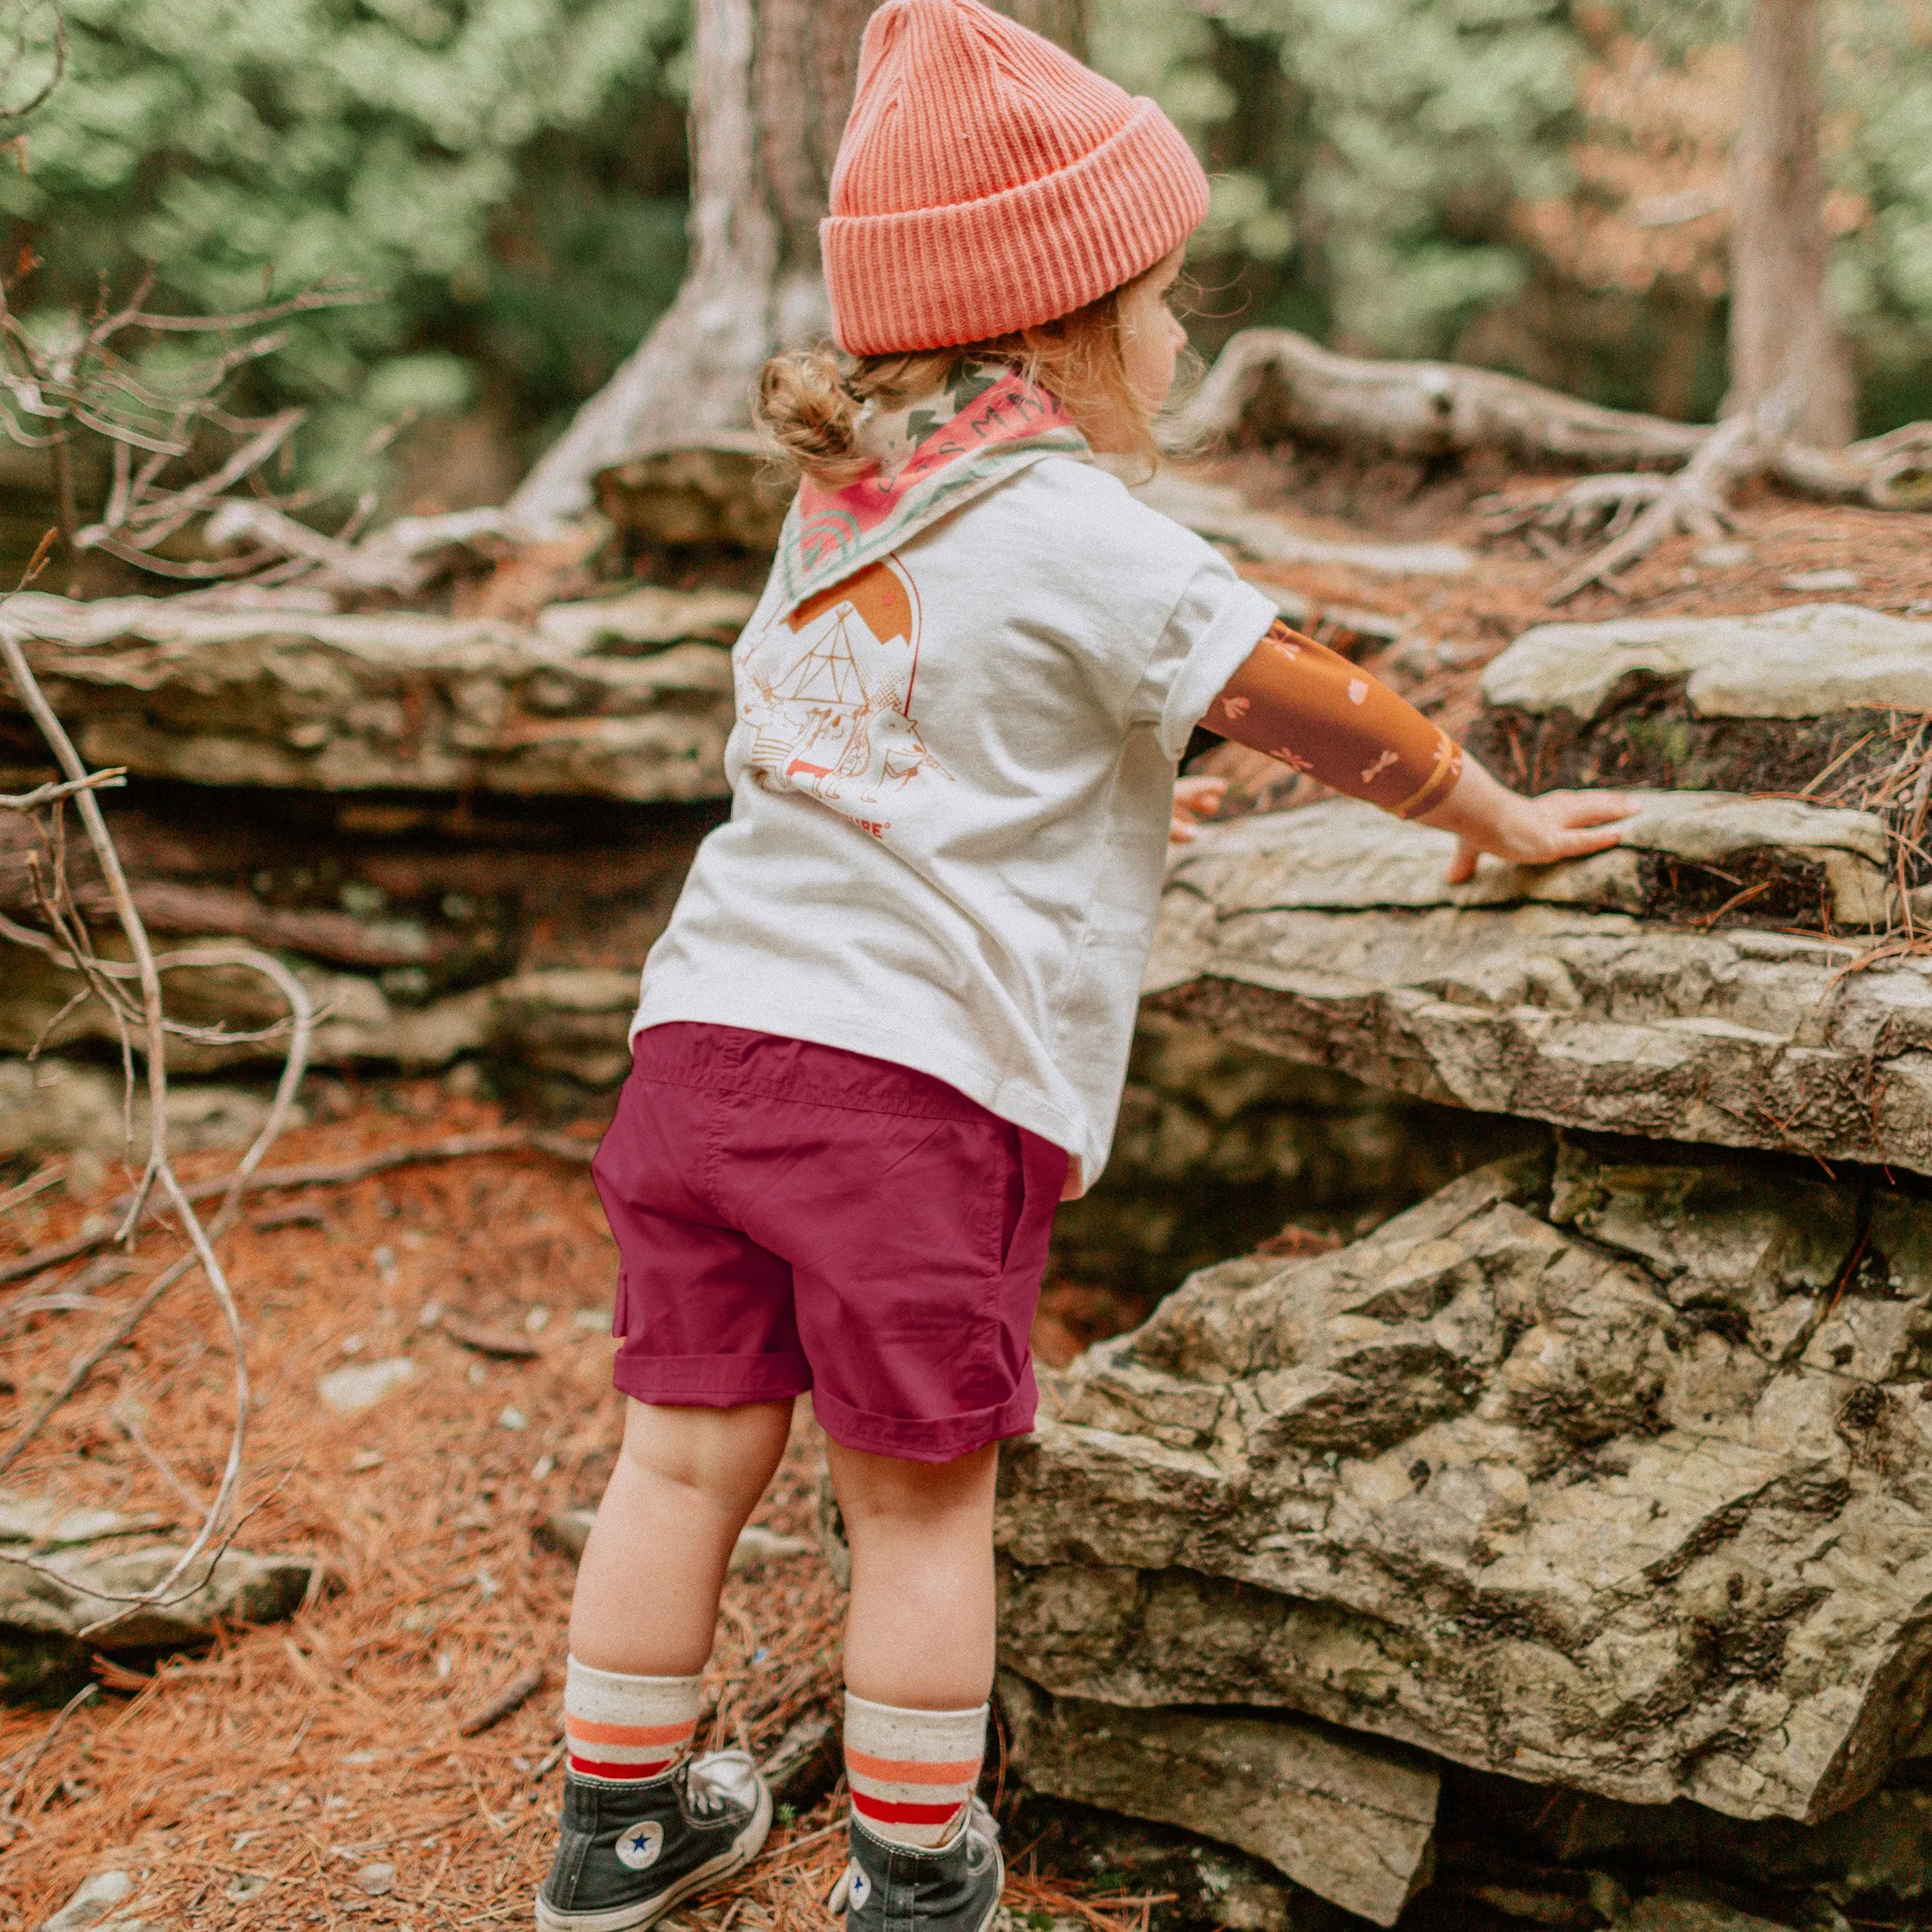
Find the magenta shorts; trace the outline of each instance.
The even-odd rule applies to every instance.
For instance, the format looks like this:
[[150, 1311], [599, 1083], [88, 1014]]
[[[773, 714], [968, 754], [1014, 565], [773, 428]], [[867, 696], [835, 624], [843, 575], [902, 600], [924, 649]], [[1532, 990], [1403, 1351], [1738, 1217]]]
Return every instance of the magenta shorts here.
[[945, 1461], [1032, 1427], [1036, 1403], [1029, 1336], [1067, 1155], [930, 1076], [844, 1050], [733, 1027], [675, 1022], [648, 1029], [636, 1039], [633, 1067], [592, 1171], [621, 1257], [614, 1383], [626, 1395], [658, 1405], [723, 1406], [790, 1398], [810, 1389], [818, 1420], [832, 1439], [855, 1449], [923, 1461]]

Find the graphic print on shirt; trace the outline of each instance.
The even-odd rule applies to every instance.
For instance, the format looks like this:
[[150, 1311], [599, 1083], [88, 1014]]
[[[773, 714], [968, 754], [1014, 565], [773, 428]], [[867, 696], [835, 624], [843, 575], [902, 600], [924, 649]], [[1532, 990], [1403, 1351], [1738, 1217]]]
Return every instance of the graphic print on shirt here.
[[889, 556], [805, 600], [743, 647], [737, 672], [740, 719], [755, 733], [750, 757], [759, 783], [769, 790], [798, 789], [819, 800], [878, 838], [891, 824], [881, 808], [919, 781], [952, 779], [921, 738], [910, 709], [918, 661], [920, 607], [917, 589], [896, 557]]

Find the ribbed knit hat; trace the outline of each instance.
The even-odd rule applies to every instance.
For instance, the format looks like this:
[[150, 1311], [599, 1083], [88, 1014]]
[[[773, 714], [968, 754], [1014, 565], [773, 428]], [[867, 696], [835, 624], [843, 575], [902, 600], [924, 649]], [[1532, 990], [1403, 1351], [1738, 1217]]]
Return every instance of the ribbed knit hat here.
[[1134, 98], [1056, 46], [975, 0], [888, 0], [872, 15], [863, 39], [855, 101], [838, 153], [821, 242], [837, 337], [849, 353], [891, 353], [973, 342], [1039, 324], [1079, 309], [1151, 266], [1187, 236], [1207, 212], [1208, 182], [1184, 138], [1151, 100]]

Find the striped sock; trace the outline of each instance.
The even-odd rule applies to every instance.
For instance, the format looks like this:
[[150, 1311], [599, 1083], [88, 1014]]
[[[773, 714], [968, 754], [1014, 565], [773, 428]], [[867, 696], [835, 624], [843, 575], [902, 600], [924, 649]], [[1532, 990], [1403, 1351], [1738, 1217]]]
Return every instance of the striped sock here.
[[652, 1779], [674, 1770], [689, 1751], [701, 1701], [701, 1677], [658, 1677], [625, 1675], [594, 1668], [571, 1657], [568, 1661], [564, 1699], [568, 1770], [577, 1776], [623, 1781]]
[[854, 1817], [872, 1838], [893, 1844], [927, 1849], [941, 1847], [954, 1836], [977, 1784], [984, 1749], [988, 1706], [952, 1712], [906, 1709], [874, 1703], [847, 1692], [845, 1699], [845, 1757]]

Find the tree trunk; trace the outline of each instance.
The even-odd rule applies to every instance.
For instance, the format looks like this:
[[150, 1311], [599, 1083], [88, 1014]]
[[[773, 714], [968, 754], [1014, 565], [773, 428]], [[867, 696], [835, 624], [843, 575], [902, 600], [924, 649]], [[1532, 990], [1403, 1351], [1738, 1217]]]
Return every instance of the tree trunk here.
[[[672, 306], [512, 494], [505, 510], [516, 523], [538, 528], [588, 509], [597, 472], [656, 448], [744, 439], [750, 427], [751, 393], [762, 362], [777, 349], [828, 335], [830, 324], [816, 238], [836, 149], [851, 101], [862, 31], [879, 0], [697, 0], [692, 100], [692, 266]], [[1090, 0], [1014, 0], [1001, 10], [1082, 53]]]
[[1726, 413], [1751, 410], [1789, 380], [1795, 411], [1787, 432], [1806, 443], [1831, 448], [1849, 441], [1855, 425], [1852, 386], [1844, 350], [1832, 318], [1825, 285], [1827, 254], [1820, 145], [1822, 0], [1753, 0], [1747, 41], [1747, 81], [1744, 115], [1735, 155], [1736, 203], [1731, 280], [1731, 386]]

